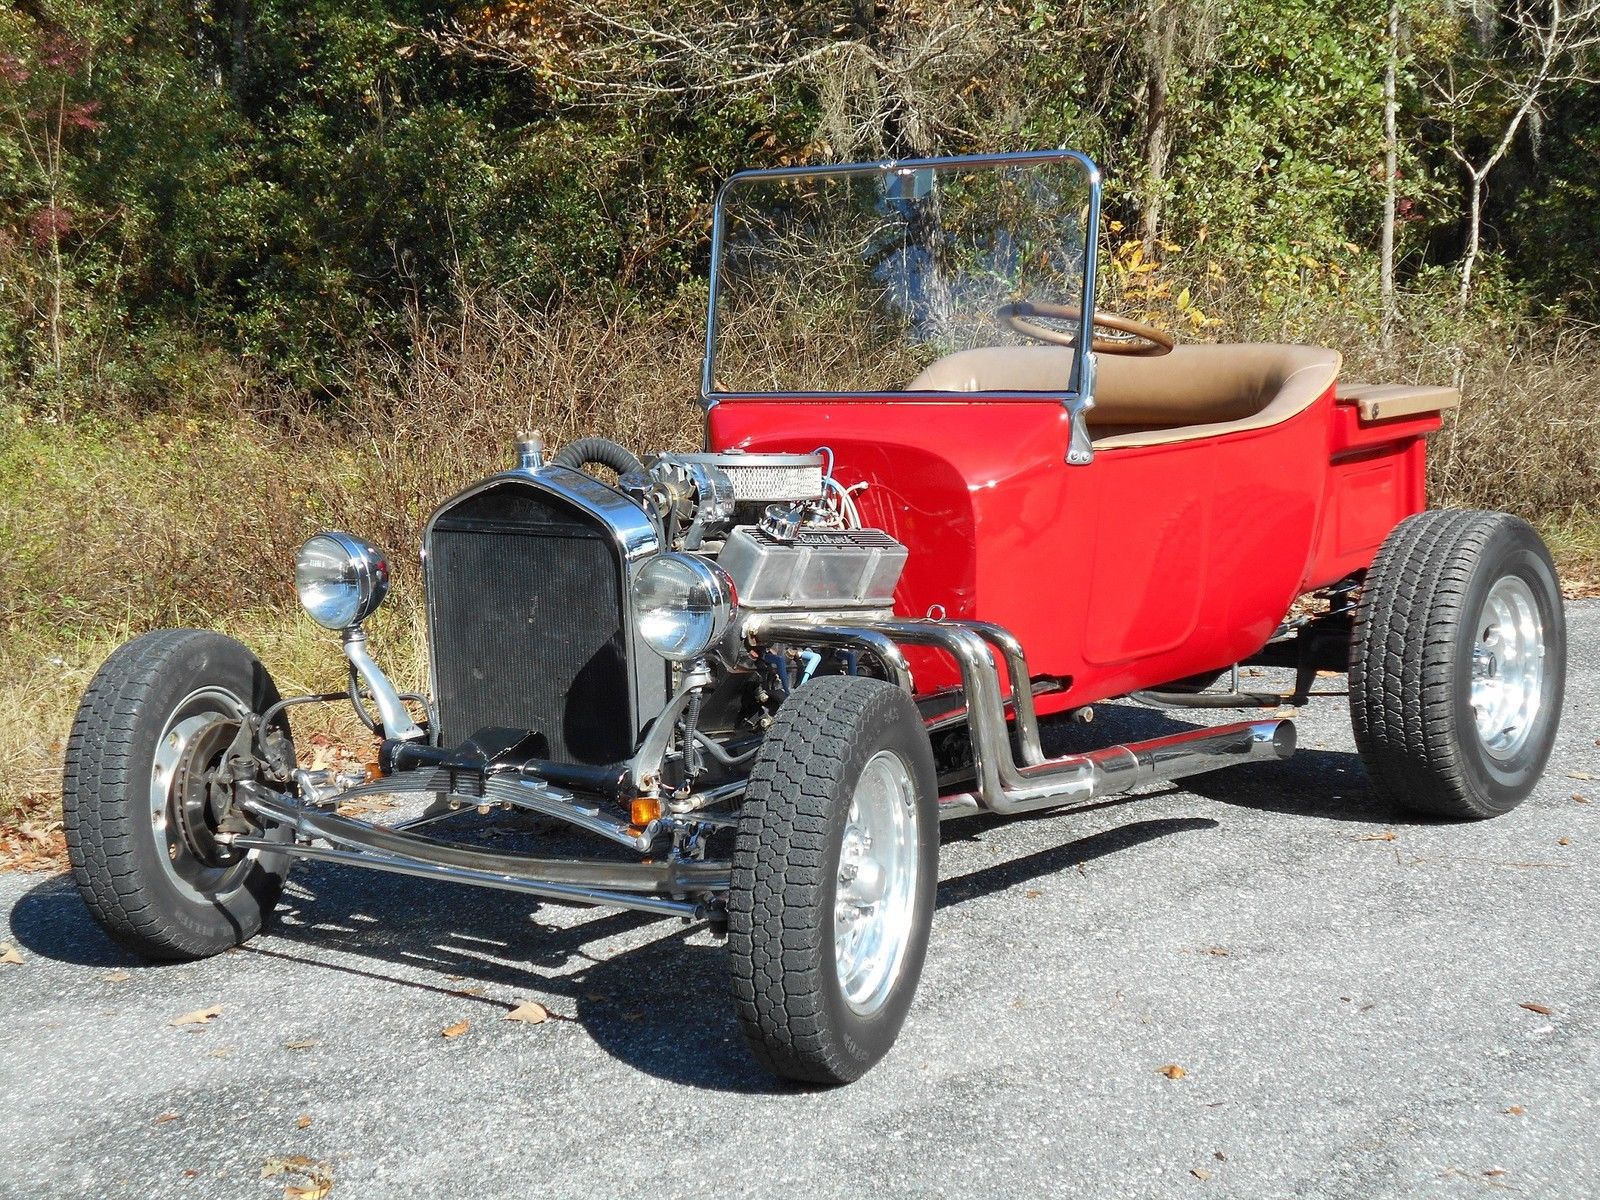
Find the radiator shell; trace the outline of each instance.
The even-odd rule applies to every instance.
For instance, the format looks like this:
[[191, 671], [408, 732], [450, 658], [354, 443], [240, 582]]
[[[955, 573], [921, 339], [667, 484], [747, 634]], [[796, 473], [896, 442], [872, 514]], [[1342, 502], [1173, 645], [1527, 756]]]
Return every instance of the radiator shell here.
[[643, 727], [666, 702], [667, 664], [636, 637], [629, 607], [629, 587], [638, 564], [658, 549], [654, 531], [641, 510], [619, 492], [579, 471], [551, 467], [500, 474], [450, 499], [431, 517], [424, 535], [423, 555], [428, 606], [431, 681], [443, 746], [455, 746], [486, 727], [536, 731], [547, 739], [550, 760], [594, 765], [618, 762], [631, 756]]

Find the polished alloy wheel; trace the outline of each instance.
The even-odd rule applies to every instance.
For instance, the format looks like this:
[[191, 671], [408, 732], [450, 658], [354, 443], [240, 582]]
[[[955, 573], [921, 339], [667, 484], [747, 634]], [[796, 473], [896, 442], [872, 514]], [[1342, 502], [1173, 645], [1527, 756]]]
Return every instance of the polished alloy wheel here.
[[1503, 576], [1492, 585], [1478, 618], [1472, 655], [1470, 703], [1474, 711], [1478, 736], [1488, 753], [1501, 761], [1515, 755], [1526, 743], [1540, 716], [1546, 649], [1544, 630], [1533, 592], [1526, 582], [1517, 576]]
[[919, 860], [914, 785], [904, 761], [892, 750], [881, 750], [866, 764], [852, 797], [841, 846], [834, 917], [836, 968], [844, 999], [856, 1013], [868, 1017], [878, 1010], [892, 991], [902, 964], [911, 929]]

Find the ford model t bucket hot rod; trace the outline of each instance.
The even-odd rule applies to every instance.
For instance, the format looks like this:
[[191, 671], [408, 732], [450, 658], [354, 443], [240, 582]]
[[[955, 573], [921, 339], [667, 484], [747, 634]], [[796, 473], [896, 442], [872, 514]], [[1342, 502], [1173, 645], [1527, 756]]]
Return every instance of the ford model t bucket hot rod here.
[[[1354, 735], [1373, 787], [1399, 807], [1460, 820], [1504, 814], [1530, 793], [1549, 754], [1563, 694], [1564, 616], [1550, 555], [1528, 524], [1498, 512], [1424, 511], [1424, 440], [1459, 397], [1447, 388], [1343, 383], [1336, 352], [1299, 345], [1179, 345], [1155, 327], [1093, 309], [1100, 175], [1082, 154], [1054, 152], [740, 173], [725, 184], [715, 209], [704, 377], [705, 452], [649, 456], [590, 438], [549, 456], [535, 434], [519, 439], [512, 466], [444, 502], [422, 532], [431, 670], [429, 695], [400, 695], [368, 650], [362, 627], [389, 587], [385, 555], [344, 531], [316, 534], [294, 564], [301, 603], [342, 641], [349, 687], [337, 693], [283, 697], [248, 648], [212, 632], [169, 629], [140, 636], [110, 657], [85, 695], [67, 750], [64, 809], [74, 872], [91, 911], [115, 937], [151, 958], [189, 959], [225, 950], [259, 931], [297, 857], [479, 885], [556, 903], [602, 905], [705, 921], [726, 932], [734, 1007], [757, 1057], [782, 1077], [852, 1081], [888, 1052], [908, 1012], [930, 938], [941, 818], [1069, 807], [1149, 783], [1292, 754], [1294, 726], [1274, 714], [1056, 758], [1042, 751], [1039, 720], [1119, 697], [1169, 709], [1274, 709], [1307, 702], [1318, 671], [1347, 672]], [[381, 742], [374, 765], [351, 775], [299, 766], [288, 720], [300, 705], [353, 702]], [[452, 817], [492, 806], [527, 811], [593, 840], [592, 854], [511, 855], [450, 833]], [[1290, 694], [1239, 692], [1240, 663], [1295, 668]], [[405, 801], [386, 825], [341, 814], [374, 793]]]

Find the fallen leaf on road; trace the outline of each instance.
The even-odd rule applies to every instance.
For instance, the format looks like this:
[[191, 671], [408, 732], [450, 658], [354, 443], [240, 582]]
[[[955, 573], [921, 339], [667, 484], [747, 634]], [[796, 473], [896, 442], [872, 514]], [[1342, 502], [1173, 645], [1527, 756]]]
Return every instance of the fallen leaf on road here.
[[1158, 1069], [1160, 1073], [1170, 1079], [1175, 1080], [1184, 1078], [1188, 1073], [1185, 1068], [1176, 1063], [1170, 1063]]
[[504, 1020], [533, 1024], [539, 1024], [545, 1022], [551, 1015], [543, 1005], [532, 1001], [528, 1001], [521, 1004], [506, 1013]]
[[173, 1112], [164, 1112], [153, 1119], [153, 1124], [160, 1125], [179, 1119], [180, 1114]]
[[1201, 952], [1208, 955], [1222, 957], [1230, 956], [1231, 952], [1228, 948], [1220, 946], [1212, 946], [1202, 948]]
[[221, 1005], [216, 1005], [184, 1014], [171, 1020], [168, 1025], [175, 1027], [207, 1024], [221, 1014], [222, 1010]]
[[1520, 1002], [1519, 1007], [1534, 1013], [1541, 1015], [1550, 1015], [1554, 1012], [1552, 1008], [1543, 1004], [1534, 1002]]
[[0, 963], [15, 965], [20, 965], [25, 961], [18, 951], [9, 943], [0, 943]]
[[1191, 1168], [1190, 1173], [1197, 1179], [1201, 1181], [1206, 1181], [1212, 1178], [1212, 1173], [1208, 1169], [1201, 1167]]
[[460, 1036], [467, 1032], [470, 1027], [470, 1021], [465, 1019], [441, 1029], [441, 1036], [449, 1040]]
[[125, 971], [114, 971], [102, 977], [102, 981], [110, 983], [119, 983], [128, 981], [131, 977], [129, 973]]
[[305, 1155], [291, 1155], [270, 1158], [264, 1161], [259, 1177], [264, 1179], [280, 1177], [285, 1174], [307, 1174], [319, 1165]]
[[1586, 781], [1595, 779], [1594, 775], [1586, 772], [1569, 772], [1567, 775], [1568, 778]]
[[632, 1022], [642, 1019], [646, 1014], [641, 1011], [633, 1011], [620, 1014], [623, 1020]]
[[313, 1047], [318, 1043], [313, 1039], [307, 1038], [283, 1043], [283, 1048], [290, 1050], [305, 1050]]
[[1226, 1161], [1226, 1155], [1221, 1149], [1213, 1151], [1213, 1157], [1218, 1161]]
[[261, 1170], [261, 1179], [269, 1179], [295, 1175], [303, 1182], [286, 1182], [283, 1193], [285, 1200], [323, 1200], [332, 1190], [332, 1176], [329, 1164], [312, 1160], [304, 1155], [290, 1155], [266, 1160]]
[[1396, 840], [1397, 834], [1391, 830], [1387, 830], [1380, 833], [1360, 835], [1356, 837], [1356, 841], [1377, 841], [1388, 842]]
[[1495, 1169], [1484, 1170], [1483, 1175], [1487, 1177], [1497, 1177], [1505, 1175], [1506, 1171], [1500, 1168], [1493, 1168]]
[[312, 1123], [312, 1117], [308, 1114], [302, 1114], [297, 1118], [296, 1123], [297, 1129], [304, 1130], [310, 1127]]
[[1571, 846], [1571, 837], [1564, 836], [1559, 838], [1557, 844], [1561, 846]]
[[1580, 793], [1573, 793], [1571, 799], [1575, 802], [1581, 804], [1589, 804], [1590, 800], [1588, 797]]
[[452, 994], [467, 997], [477, 997], [486, 994], [487, 989], [481, 985], [472, 987], [452, 990]]
[[1025, 899], [1038, 899], [1043, 893], [1037, 889], [1030, 889], [1025, 892]]
[[221, 1047], [211, 1052], [208, 1056], [215, 1059], [223, 1059], [231, 1056], [233, 1052], [233, 1047]]
[[1512, 1105], [1503, 1110], [1505, 1114], [1519, 1116], [1523, 1115], [1525, 1111], [1523, 1107], [1519, 1105]]

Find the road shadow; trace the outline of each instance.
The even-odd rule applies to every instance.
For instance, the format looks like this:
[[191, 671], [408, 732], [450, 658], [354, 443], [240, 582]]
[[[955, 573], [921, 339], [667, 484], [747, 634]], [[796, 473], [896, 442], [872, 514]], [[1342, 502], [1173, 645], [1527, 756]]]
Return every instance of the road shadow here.
[[[725, 946], [679, 921], [635, 913], [602, 911], [570, 924], [571, 911], [505, 893], [325, 864], [303, 863], [295, 869], [266, 933], [234, 951], [307, 968], [369, 978], [505, 1012], [510, 997], [536, 998], [558, 1017], [576, 1020], [602, 1049], [629, 1065], [672, 1082], [714, 1090], [756, 1094], [795, 1090], [761, 1070], [748, 1053], [729, 1002]], [[158, 971], [115, 943], [93, 922], [69, 878], [53, 877], [28, 890], [11, 909], [13, 938], [34, 955], [87, 967]], [[1210, 819], [1144, 820], [941, 880], [936, 904], [949, 907], [1166, 836], [1216, 826]], [[981, 829], [998, 823], [991, 818], [954, 823]], [[541, 839], [539, 853], [559, 853], [561, 848]], [[533, 851], [501, 839], [496, 849]], [[473, 995], [481, 987], [496, 995]]]
[[[792, 1090], [757, 1067], [744, 1044], [728, 999], [726, 948], [683, 923], [635, 913], [601, 911], [573, 922], [572, 911], [506, 893], [316, 863], [297, 865], [266, 934], [236, 951], [319, 970], [351, 974], [505, 1011], [511, 997], [537, 998], [557, 1016], [577, 1021], [600, 1047], [626, 1064], [673, 1082], [722, 1091], [758, 1093]], [[1373, 822], [1395, 821], [1397, 815], [1370, 794], [1355, 754], [1306, 749], [1290, 760], [1183, 780], [1182, 789], [1228, 804], [1296, 815]], [[1134, 820], [1100, 832], [941, 880], [936, 903], [942, 910], [1163, 838], [1218, 828], [1216, 819], [1193, 816]], [[110, 940], [92, 920], [68, 876], [44, 879], [18, 899], [9, 915], [13, 938], [37, 956], [88, 967], [158, 970]], [[1131, 705], [1102, 705], [1092, 726], [1046, 721], [1043, 738], [1051, 755], [1194, 728], [1160, 711]], [[457, 832], [507, 853], [592, 854], [594, 845], [541, 823], [531, 825], [467, 816]], [[946, 823], [941, 834], [946, 843], [981, 836], [1008, 819], [977, 816]], [[1088, 807], [1108, 810], [1139, 801], [1139, 797], [1113, 797]], [[1069, 813], [1059, 810], [1010, 820], [1054, 820]]]

